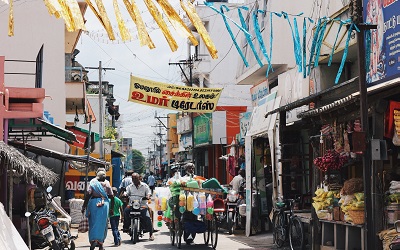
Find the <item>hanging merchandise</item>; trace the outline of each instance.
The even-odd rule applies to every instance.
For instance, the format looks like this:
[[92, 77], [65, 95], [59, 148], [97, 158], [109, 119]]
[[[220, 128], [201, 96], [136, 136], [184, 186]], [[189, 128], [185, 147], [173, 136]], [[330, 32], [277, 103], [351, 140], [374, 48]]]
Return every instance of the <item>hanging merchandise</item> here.
[[395, 123], [394, 129], [394, 133], [392, 141], [395, 146], [400, 146], [400, 110], [394, 110], [394, 125]]
[[193, 209], [192, 213], [195, 215], [199, 215], [200, 213], [199, 203], [198, 199], [198, 195], [196, 192], [194, 195]]
[[206, 213], [207, 204], [206, 197], [204, 192], [200, 192], [198, 196], [200, 212], [201, 215], [205, 215]]
[[179, 197], [179, 210], [182, 214], [183, 213], [186, 211], [186, 195], [184, 190], [181, 190]]
[[187, 194], [187, 199], [186, 210], [190, 212], [192, 212], [194, 208], [194, 197], [192, 193], [190, 191], [188, 195]]
[[348, 156], [344, 154], [340, 154], [334, 150], [327, 150], [327, 151], [324, 156], [315, 158], [313, 162], [315, 166], [316, 166], [323, 172], [325, 172], [329, 170], [340, 170], [344, 164], [348, 161]]

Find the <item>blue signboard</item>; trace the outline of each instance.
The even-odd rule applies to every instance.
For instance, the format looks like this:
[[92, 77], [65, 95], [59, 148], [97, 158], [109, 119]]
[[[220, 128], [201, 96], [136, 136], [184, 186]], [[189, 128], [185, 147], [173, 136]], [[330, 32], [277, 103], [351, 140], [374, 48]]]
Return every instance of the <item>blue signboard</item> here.
[[377, 24], [377, 29], [372, 29], [370, 38], [366, 37], [367, 43], [370, 39], [370, 46], [366, 48], [366, 52], [370, 51], [369, 56], [365, 55], [370, 62], [366, 69], [367, 73], [366, 80], [368, 85], [370, 86], [383, 81], [392, 79], [400, 75], [400, 1], [396, 0], [363, 0], [363, 7], [364, 11], [363, 15], [365, 23], [373, 24]]

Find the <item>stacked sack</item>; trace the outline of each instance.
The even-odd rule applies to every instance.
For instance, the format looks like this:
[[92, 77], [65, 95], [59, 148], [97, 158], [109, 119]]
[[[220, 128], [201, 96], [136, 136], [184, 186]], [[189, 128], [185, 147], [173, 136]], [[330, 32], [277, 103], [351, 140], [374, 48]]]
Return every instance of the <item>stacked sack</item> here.
[[71, 222], [73, 224], [79, 224], [82, 219], [82, 212], [81, 212], [84, 201], [83, 199], [78, 199], [72, 198], [74, 199], [69, 199], [69, 206], [70, 210]]
[[391, 181], [390, 184], [388, 199], [389, 202], [392, 203], [399, 204], [400, 202], [400, 181]]

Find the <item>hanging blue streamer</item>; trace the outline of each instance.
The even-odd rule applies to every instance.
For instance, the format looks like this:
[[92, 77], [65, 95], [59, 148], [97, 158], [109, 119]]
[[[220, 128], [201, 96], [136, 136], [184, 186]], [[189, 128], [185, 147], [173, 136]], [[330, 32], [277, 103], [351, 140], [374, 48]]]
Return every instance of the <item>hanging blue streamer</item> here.
[[[260, 67], [264, 66], [256, 50], [252, 41], [252, 40], [251, 36], [250, 36], [245, 33], [245, 37], [256, 59]], [[248, 10], [248, 7], [244, 6], [238, 8], [238, 12], [242, 27], [247, 31], [249, 29], [244, 18], [242, 14], [241, 9]]]
[[310, 75], [311, 70], [311, 66], [314, 55], [314, 53], [318, 37], [320, 28], [321, 26], [321, 19], [318, 19], [318, 21], [315, 33], [314, 34], [311, 48], [310, 52], [310, 56], [309, 60], [308, 69], [307, 75]]
[[346, 59], [348, 51], [348, 48], [349, 42], [351, 38], [352, 31], [355, 30], [358, 32], [360, 32], [360, 31], [357, 26], [353, 23], [352, 23], [348, 31], [348, 35], [345, 46], [344, 52], [343, 54], [341, 63], [335, 80], [335, 84], [337, 84], [341, 75]]
[[303, 50], [302, 48], [303, 56], [302, 54], [303, 58], [303, 65], [302, 63], [303, 71], [303, 78], [306, 78], [306, 72], [307, 74], [306, 69], [306, 20], [308, 19], [304, 18], [303, 23]]
[[220, 11], [214, 7], [212, 2], [204, 2], [205, 6], [209, 7], [210, 8], [219, 14], [227, 19], [228, 19], [232, 22], [241, 30], [246, 34], [250, 36], [251, 38], [251, 35], [237, 23], [233, 20]]
[[[294, 18], [294, 28], [291, 23], [288, 15], [286, 12], [282, 12], [283, 17], [287, 20], [291, 30], [292, 36], [294, 53], [295, 57], [296, 64], [300, 73], [302, 70], [302, 59], [301, 54], [302, 54], [301, 50], [302, 50], [300, 43], [300, 41], [298, 29], [297, 22], [296, 18]], [[297, 15], [295, 16], [299, 16], [303, 14], [304, 13], [301, 13]]]
[[316, 51], [315, 56], [314, 67], [317, 67], [319, 63], [319, 60], [321, 47], [325, 33], [326, 28], [327, 26], [328, 20], [326, 19], [325, 18], [324, 23], [320, 31], [320, 32], [316, 46]]
[[269, 72], [269, 70], [271, 70], [273, 71], [270, 59], [268, 55], [267, 54], [264, 43], [261, 33], [258, 21], [258, 12], [264, 13], [264, 11], [260, 10], [257, 10], [253, 11], [253, 23], [256, 36], [259, 43], [260, 48], [267, 61], [268, 65], [268, 68], [266, 72], [266, 76], [268, 76]]
[[244, 55], [236, 41], [235, 37], [229, 25], [227, 19], [225, 14], [224, 16], [224, 9], [225, 7], [226, 11], [229, 11], [229, 9], [227, 6], [223, 5], [221, 5], [220, 8], [225, 25], [235, 46], [243, 61], [246, 67], [250, 66], [249, 65], [247, 60], [246, 59], [245, 55]]
[[[272, 61], [272, 54], [273, 38], [273, 27], [272, 22], [273, 24], [273, 17], [272, 19], [273, 14], [278, 15], [276, 16], [281, 17], [282, 15], [282, 14], [274, 12], [271, 12], [270, 15], [270, 52], [269, 54]], [[272, 66], [270, 67], [269, 65], [268, 71], [271, 67], [272, 70]]]
[[365, 55], [366, 53], [365, 67], [365, 71], [368, 72], [370, 71], [369, 66], [370, 66], [371, 42], [371, 30], [367, 29], [365, 32], [365, 36], [366, 42], [365, 47], [366, 45], [366, 50]]
[[341, 29], [346, 22], [344, 22], [340, 20], [340, 24], [338, 30], [334, 43], [332, 49], [328, 63], [328, 66], [331, 66], [332, 59], [336, 45], [338, 38], [338, 37], [340, 33]]

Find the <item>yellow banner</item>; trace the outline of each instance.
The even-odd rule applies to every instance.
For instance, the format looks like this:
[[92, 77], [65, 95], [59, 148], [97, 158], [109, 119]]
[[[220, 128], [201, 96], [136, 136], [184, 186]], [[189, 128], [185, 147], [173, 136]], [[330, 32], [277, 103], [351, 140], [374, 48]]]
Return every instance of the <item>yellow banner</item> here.
[[128, 100], [134, 102], [146, 105], [155, 106], [155, 107], [187, 112], [210, 113], [214, 111], [217, 105], [222, 89], [223, 88], [202, 88], [182, 86], [172, 84], [157, 82], [133, 76], [132, 75]]

